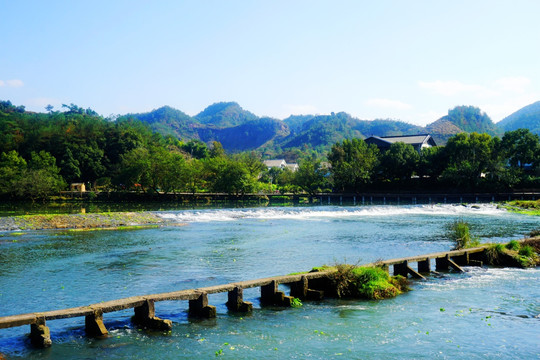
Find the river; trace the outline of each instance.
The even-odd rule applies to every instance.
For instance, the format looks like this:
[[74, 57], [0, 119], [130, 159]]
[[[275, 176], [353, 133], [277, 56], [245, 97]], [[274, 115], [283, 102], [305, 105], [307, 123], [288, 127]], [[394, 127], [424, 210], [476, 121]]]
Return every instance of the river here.
[[[456, 205], [287, 207], [159, 211], [159, 215], [187, 226], [125, 231], [40, 231], [0, 233], [0, 316], [73, 307], [124, 297], [194, 288], [303, 271], [325, 264], [358, 263], [449, 250], [453, 245], [445, 237], [447, 224], [459, 219], [466, 220], [482, 242], [502, 242], [521, 238], [540, 226], [538, 217], [513, 214], [489, 204], [468, 206]], [[225, 306], [226, 294], [209, 295], [209, 302], [217, 307], [217, 319], [193, 320], [187, 317], [187, 301], [156, 303], [156, 315], [173, 321], [173, 330], [168, 334], [138, 330], [129, 323], [132, 310], [105, 314], [104, 321], [111, 334], [107, 339], [89, 339], [84, 337], [84, 318], [48, 321], [53, 345], [48, 349], [30, 349], [26, 335], [30, 326], [0, 330], [0, 350], [7, 358], [50, 359], [175, 359], [186, 358], [263, 359], [338, 359], [531, 359], [540, 357], [540, 269], [467, 268], [465, 274], [449, 273], [413, 282], [411, 291], [394, 299], [381, 301], [333, 300], [306, 302], [299, 308], [259, 308], [259, 289], [244, 290], [244, 299], [254, 303], [254, 313], [246, 315], [229, 314]]]

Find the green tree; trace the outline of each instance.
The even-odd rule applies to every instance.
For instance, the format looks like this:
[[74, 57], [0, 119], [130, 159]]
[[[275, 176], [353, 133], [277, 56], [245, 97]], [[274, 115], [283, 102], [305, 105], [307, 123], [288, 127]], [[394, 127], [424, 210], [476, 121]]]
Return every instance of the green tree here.
[[540, 154], [540, 137], [536, 134], [531, 133], [529, 129], [517, 129], [517, 130], [506, 132], [502, 138], [500, 145], [500, 151], [512, 168], [522, 169], [527, 164], [531, 164], [535, 167], [539, 166]]
[[331, 170], [333, 177], [334, 189], [338, 191], [343, 191], [358, 192], [367, 184], [371, 182], [374, 170], [378, 163], [378, 157], [379, 149], [374, 145], [369, 145], [360, 139], [355, 138], [351, 140], [346, 139], [341, 142], [334, 145], [328, 155], [328, 159], [331, 165]]
[[392, 144], [388, 150], [382, 155], [380, 162], [382, 173], [388, 180], [392, 181], [395, 179], [405, 180], [410, 178], [417, 168], [420, 156], [419, 154], [412, 145], [401, 142], [397, 142]]
[[477, 188], [488, 169], [493, 168], [494, 154], [494, 142], [490, 135], [486, 134], [470, 133], [472, 134], [460, 133], [449, 139], [444, 151], [448, 159], [448, 165], [442, 174], [443, 179], [454, 186], [475, 190]]
[[328, 178], [327, 180], [328, 170], [322, 165], [321, 161], [312, 157], [313, 158], [306, 158], [300, 161], [298, 170], [294, 174], [294, 184], [307, 193], [312, 196], [325, 190], [328, 186]]
[[56, 160], [51, 154], [41, 150], [39, 153], [31, 152], [31, 158], [26, 169], [23, 170], [22, 175], [17, 183], [17, 187], [15, 191], [16, 196], [24, 198], [29, 198], [33, 200], [40, 199], [44, 199], [53, 194], [57, 193], [66, 187], [66, 183], [60, 174], [60, 169], [56, 165]]
[[18, 185], [23, 174], [27, 167], [26, 161], [14, 150], [5, 153], [1, 153], [0, 158], [0, 194], [11, 195], [11, 196], [15, 195]]

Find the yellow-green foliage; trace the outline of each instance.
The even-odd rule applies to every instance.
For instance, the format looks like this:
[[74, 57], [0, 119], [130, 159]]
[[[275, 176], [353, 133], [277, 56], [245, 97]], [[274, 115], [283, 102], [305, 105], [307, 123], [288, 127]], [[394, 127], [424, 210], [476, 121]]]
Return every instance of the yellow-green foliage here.
[[533, 201], [517, 200], [506, 203], [506, 208], [510, 211], [530, 215], [540, 216], [540, 200]]
[[404, 277], [400, 276], [390, 277], [388, 273], [383, 269], [379, 267], [355, 267], [351, 265], [336, 265], [337, 271], [333, 275], [338, 297], [353, 297], [369, 299], [384, 299], [394, 297], [408, 290], [407, 281]]
[[467, 248], [479, 246], [479, 239], [470, 235], [469, 227], [468, 223], [462, 220], [456, 220], [448, 226], [448, 230], [447, 235], [451, 240], [455, 242], [455, 250]]
[[535, 249], [529, 245], [524, 245], [517, 241], [513, 240], [505, 245], [501, 244], [491, 244], [486, 249], [486, 259], [488, 264], [493, 265], [508, 266], [529, 267], [538, 265], [540, 261]]

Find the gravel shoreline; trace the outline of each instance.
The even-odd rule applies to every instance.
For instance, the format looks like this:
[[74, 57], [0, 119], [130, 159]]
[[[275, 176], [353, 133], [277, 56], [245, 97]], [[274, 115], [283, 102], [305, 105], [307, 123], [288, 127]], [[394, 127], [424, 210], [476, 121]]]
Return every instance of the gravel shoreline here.
[[108, 228], [137, 226], [148, 225], [184, 225], [182, 224], [174, 224], [150, 212], [116, 212], [112, 213], [72, 214], [32, 215], [16, 216], [0, 217], [0, 231], [38, 230], [47, 229], [85, 229]]

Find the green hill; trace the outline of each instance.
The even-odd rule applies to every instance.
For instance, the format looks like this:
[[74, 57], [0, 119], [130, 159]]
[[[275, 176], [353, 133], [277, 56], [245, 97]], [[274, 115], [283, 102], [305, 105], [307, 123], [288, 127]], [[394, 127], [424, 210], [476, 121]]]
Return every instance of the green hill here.
[[256, 115], [250, 112], [245, 110], [235, 102], [220, 102], [209, 106], [204, 110], [193, 117], [202, 124], [211, 125], [222, 128], [236, 126], [259, 119]]
[[141, 121], [149, 124], [152, 130], [164, 135], [171, 135], [180, 139], [198, 139], [197, 122], [198, 121], [181, 111], [168, 106], [164, 106], [150, 112], [144, 113], [128, 114], [119, 118], [119, 120], [130, 118], [135, 118]]
[[492, 136], [498, 136], [502, 134], [500, 130], [493, 122], [489, 116], [478, 108], [473, 106], [458, 106], [449, 110], [447, 115], [432, 123], [426, 126], [426, 132], [432, 135], [438, 145], [444, 145], [449, 138], [457, 133], [468, 132], [487, 133]]
[[505, 131], [512, 131], [521, 128], [525, 128], [529, 129], [533, 133], [540, 134], [540, 101], [536, 102], [526, 106], [510, 115], [502, 120], [496, 124], [501, 130]]

